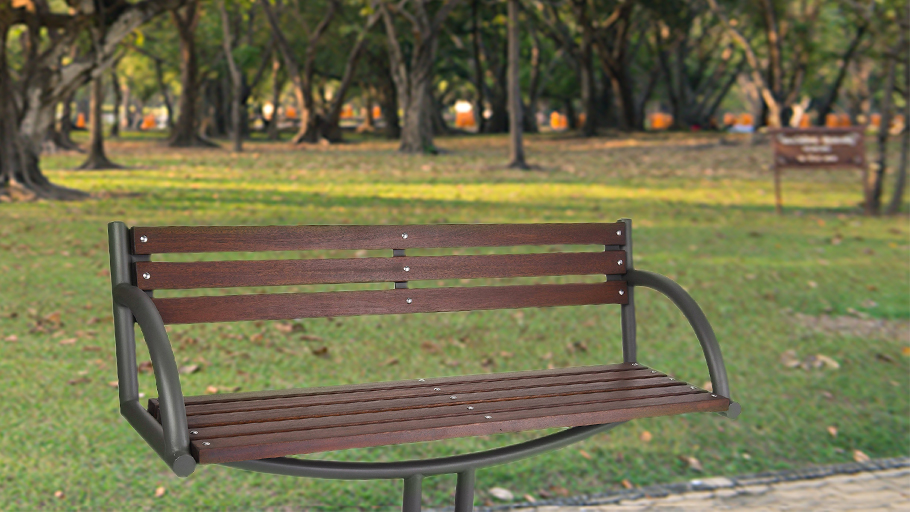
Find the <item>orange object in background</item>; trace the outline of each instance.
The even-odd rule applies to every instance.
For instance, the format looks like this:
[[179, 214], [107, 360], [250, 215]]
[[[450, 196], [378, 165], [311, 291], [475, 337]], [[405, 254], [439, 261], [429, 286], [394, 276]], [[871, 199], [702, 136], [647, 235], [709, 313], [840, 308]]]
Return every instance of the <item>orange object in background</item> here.
[[140, 127], [141, 130], [150, 130], [156, 128], [157, 124], [154, 115], [149, 114], [144, 117]]
[[349, 119], [354, 117], [355, 113], [353, 107], [349, 104], [345, 104], [347, 105], [344, 105], [341, 113], [340, 116], [343, 119]]
[[881, 121], [881, 115], [877, 113], [875, 113], [870, 116], [870, 125], [876, 128], [880, 127]]
[[586, 121], [586, 114], [583, 112], [578, 115], [578, 125], [583, 127]]
[[85, 116], [82, 112], [78, 113], [77, 118], [75, 123], [75, 127], [79, 129], [85, 129], [86, 127], [86, 121]]
[[650, 114], [650, 130], [665, 130], [672, 126], [673, 120], [673, 115], [658, 112]]
[[372, 116], [375, 120], [381, 117], [382, 111], [381, 113], [381, 108], [378, 106], [373, 106], [372, 111]]
[[736, 116], [732, 113], [728, 112], [723, 115], [723, 125], [726, 126], [731, 126], [735, 124], [736, 124]]
[[297, 119], [297, 115], [298, 115], [295, 107], [291, 106], [290, 106], [285, 109], [285, 118], [288, 119]]
[[568, 128], [567, 116], [555, 111], [551, 113], [550, 120], [550, 125], [552, 129], [557, 130], [564, 130]]
[[835, 128], [839, 126], [839, 120], [837, 114], [830, 113], [826, 115], [825, 122], [825, 126], [829, 128]]
[[466, 112], [456, 112], [455, 123], [455, 128], [471, 128], [475, 127], [475, 117], [472, 111]]
[[800, 128], [810, 128], [811, 126], [811, 121], [810, 116], [804, 113], [800, 119], [798, 126]]
[[838, 117], [838, 126], [841, 127], [849, 127], [852, 125], [850, 117], [848, 114], [839, 114]]
[[754, 126], [754, 119], [751, 113], [742, 113], [737, 116], [737, 122], [734, 124], [745, 126]]

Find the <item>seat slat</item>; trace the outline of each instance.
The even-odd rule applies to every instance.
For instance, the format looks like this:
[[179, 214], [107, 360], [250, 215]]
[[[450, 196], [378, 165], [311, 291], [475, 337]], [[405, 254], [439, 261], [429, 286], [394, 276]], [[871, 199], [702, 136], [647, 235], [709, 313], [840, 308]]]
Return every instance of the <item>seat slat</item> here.
[[325, 259], [189, 262], [136, 262], [136, 282], [141, 289], [182, 289], [348, 283], [385, 282], [450, 279], [503, 278], [543, 276], [609, 274], [621, 274], [625, 272], [626, 251], [601, 252], [415, 257], [336, 259]]
[[682, 382], [647, 378], [642, 379], [491, 391], [446, 394], [438, 392], [433, 396], [414, 397], [406, 396], [385, 399], [331, 404], [316, 404], [299, 407], [193, 416], [188, 418], [188, 428], [199, 429], [200, 435], [206, 438], [248, 434], [283, 430], [291, 422], [304, 420], [300, 425], [310, 428], [319, 428], [313, 418], [334, 417], [340, 422], [363, 423], [372, 421], [370, 417], [398, 411], [394, 416], [401, 419], [419, 408], [423, 417], [433, 417], [437, 408], [446, 408], [456, 405], [464, 406], [457, 412], [464, 413], [466, 406], [476, 406], [481, 403], [504, 402], [516, 403], [520, 407], [551, 403], [555, 400], [589, 400], [578, 396], [590, 396], [596, 399], [614, 400], [638, 394], [626, 395], [622, 393], [640, 390], [650, 395], [664, 395], [693, 392]]
[[153, 299], [165, 324], [201, 323], [254, 320], [273, 320], [303, 318], [458, 311], [598, 304], [628, 304], [627, 287], [625, 281], [608, 281], [603, 283], [583, 284], [559, 284], [449, 288], [405, 289], [365, 291], [209, 296]]
[[577, 245], [621, 245], [625, 243], [625, 225], [621, 223], [554, 223], [550, 224], [515, 224], [364, 226], [338, 225], [314, 226], [269, 226], [141, 227], [132, 228], [133, 250], [135, 254], [309, 250], [394, 249], [570, 244]]
[[422, 417], [404, 420], [392, 417], [388, 422], [248, 436], [190, 440], [192, 453], [200, 463], [217, 463], [372, 446], [408, 443], [558, 427], [567, 427], [625, 421], [637, 418], [693, 412], [719, 412], [729, 408], [729, 400], [703, 392], [688, 394], [623, 400], [606, 402], [562, 403], [547, 400], [547, 405], [533, 409], [496, 410], [497, 403], [478, 405], [469, 414], [455, 414], [429, 419]]
[[545, 376], [520, 380], [486, 381], [467, 383], [435, 384], [428, 385], [423, 382], [409, 381], [410, 387], [398, 387], [390, 389], [364, 390], [349, 392], [321, 394], [287, 398], [279, 398], [197, 405], [186, 405], [188, 418], [230, 412], [242, 412], [362, 402], [367, 401], [372, 402], [392, 399], [458, 395], [460, 397], [468, 393], [517, 390], [597, 383], [604, 383], [663, 377], [662, 373], [651, 373], [647, 370], [632, 370], [623, 372], [612, 372], [608, 376], [600, 373], [586, 374]]

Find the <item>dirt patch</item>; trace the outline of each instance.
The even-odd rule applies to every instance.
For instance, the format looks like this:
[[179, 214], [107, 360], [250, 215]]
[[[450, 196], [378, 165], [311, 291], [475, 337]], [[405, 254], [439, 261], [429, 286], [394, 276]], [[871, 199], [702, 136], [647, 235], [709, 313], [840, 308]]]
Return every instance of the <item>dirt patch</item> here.
[[899, 340], [905, 342], [910, 341], [910, 321], [902, 320], [889, 320], [866, 318], [860, 318], [849, 316], [831, 316], [827, 315], [813, 316], [799, 313], [795, 313], [793, 317], [797, 324], [813, 330], [827, 334], [833, 334], [848, 337], [853, 337], [869, 339], [882, 339]]

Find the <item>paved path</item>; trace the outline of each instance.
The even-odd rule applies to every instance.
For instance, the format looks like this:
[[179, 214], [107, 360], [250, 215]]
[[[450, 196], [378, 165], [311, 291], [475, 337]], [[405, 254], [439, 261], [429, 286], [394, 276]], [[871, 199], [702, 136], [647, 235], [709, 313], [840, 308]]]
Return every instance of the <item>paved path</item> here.
[[758, 512], [797, 511], [910, 511], [910, 467], [837, 475], [821, 478], [765, 484], [740, 485], [729, 479], [721, 478], [706, 482], [714, 489], [707, 491], [696, 491], [656, 498], [621, 499], [605, 498], [598, 505], [598, 498], [592, 498], [587, 505], [569, 506], [543, 506], [516, 509], [523, 512], [612, 512], [731, 511]]

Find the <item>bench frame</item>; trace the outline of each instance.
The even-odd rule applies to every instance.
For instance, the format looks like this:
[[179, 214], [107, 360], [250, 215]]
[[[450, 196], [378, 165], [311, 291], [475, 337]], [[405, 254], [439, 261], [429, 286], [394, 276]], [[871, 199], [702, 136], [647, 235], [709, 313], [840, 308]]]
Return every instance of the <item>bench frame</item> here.
[[[186, 477], [195, 470], [196, 462], [190, 453], [186, 412], [176, 361], [162, 318], [149, 293], [136, 287], [131, 279], [136, 262], [150, 261], [150, 256], [132, 254], [129, 229], [123, 222], [111, 222], [108, 227], [110, 251], [113, 310], [121, 414], [158, 454], [178, 477]], [[244, 470], [299, 477], [358, 480], [381, 479], [404, 479], [403, 510], [413, 512], [421, 509], [421, 484], [424, 477], [445, 474], [457, 474], [455, 511], [465, 512], [473, 509], [475, 471], [480, 468], [507, 463], [566, 446], [613, 428], [624, 422], [576, 427], [519, 444], [477, 453], [442, 458], [385, 463], [365, 463], [307, 460], [284, 457], [228, 463], [224, 465]], [[722, 397], [730, 397], [729, 383], [720, 349], [713, 330], [700, 307], [681, 286], [664, 276], [634, 269], [630, 219], [621, 219], [625, 226], [625, 245], [605, 246], [605, 250], [626, 250], [626, 274], [610, 275], [607, 279], [624, 280], [628, 286], [628, 303], [621, 306], [623, 360], [629, 364], [637, 361], [636, 322], [634, 304], [635, 287], [651, 288], [665, 295], [681, 310], [693, 329], [704, 353], [714, 393]], [[160, 423], [141, 406], [139, 401], [134, 322], [138, 323], [149, 350], [159, 395]], [[734, 419], [740, 412], [740, 405], [731, 400], [729, 409], [718, 414]]]

